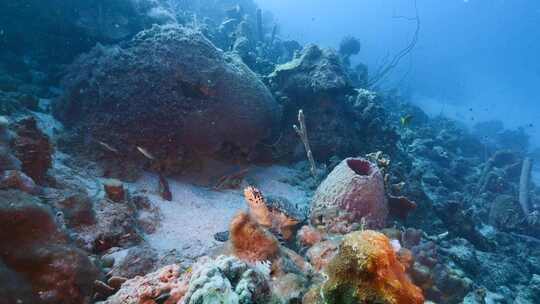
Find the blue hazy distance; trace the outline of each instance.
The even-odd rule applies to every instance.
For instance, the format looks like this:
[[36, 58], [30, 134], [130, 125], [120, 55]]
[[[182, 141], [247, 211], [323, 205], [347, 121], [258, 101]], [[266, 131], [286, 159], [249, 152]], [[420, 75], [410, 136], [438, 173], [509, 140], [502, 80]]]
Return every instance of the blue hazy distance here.
[[[507, 127], [525, 126], [537, 146], [540, 142], [540, 134], [537, 130], [540, 123], [540, 19], [540, 0], [418, 0], [417, 4], [421, 23], [420, 39], [412, 54], [401, 62], [400, 66], [384, 83], [387, 88], [397, 87], [413, 101], [421, 105], [429, 112], [436, 114], [440, 113], [460, 119], [470, 125], [482, 120], [501, 119]], [[313, 42], [326, 46], [336, 47], [343, 35], [354, 35], [362, 41], [362, 50], [355, 60], [366, 63], [373, 71], [385, 55], [395, 53], [407, 44], [414, 31], [415, 23], [395, 16], [414, 17], [414, 0], [335, 0], [331, 1], [315, 0], [258, 0], [259, 5], [272, 13], [280, 24], [282, 36], [305, 42]]]

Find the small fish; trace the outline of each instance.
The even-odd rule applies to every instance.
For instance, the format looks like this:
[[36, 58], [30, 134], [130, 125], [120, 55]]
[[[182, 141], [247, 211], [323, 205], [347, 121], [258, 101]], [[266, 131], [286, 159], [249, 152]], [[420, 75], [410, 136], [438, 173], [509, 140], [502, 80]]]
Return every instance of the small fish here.
[[98, 140], [97, 142], [103, 147], [107, 150], [112, 152], [116, 154], [119, 154], [119, 151], [108, 144], [104, 142]]
[[145, 149], [139, 146], [136, 146], [137, 150], [147, 158], [150, 160], [155, 160], [155, 157], [149, 152]]
[[169, 184], [166, 178], [160, 172], [159, 177], [159, 185], [158, 189], [160, 194], [163, 199], [168, 201], [172, 201], [172, 194], [170, 190]]
[[402, 126], [407, 126], [411, 124], [413, 117], [414, 116], [409, 114], [405, 116], [403, 116], [400, 118], [400, 122]]
[[192, 266], [189, 266], [186, 270], [185, 272], [189, 274], [192, 273], [193, 269], [192, 270]]

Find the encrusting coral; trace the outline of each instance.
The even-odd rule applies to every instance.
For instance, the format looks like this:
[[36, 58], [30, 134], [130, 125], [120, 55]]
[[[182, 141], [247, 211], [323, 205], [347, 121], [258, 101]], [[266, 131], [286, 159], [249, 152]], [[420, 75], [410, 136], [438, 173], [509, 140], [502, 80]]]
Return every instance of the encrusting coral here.
[[417, 304], [424, 303], [424, 298], [421, 290], [410, 281], [405, 272], [405, 268], [398, 259], [389, 239], [384, 234], [371, 230], [349, 233], [341, 245], [337, 255], [326, 268], [327, 280], [322, 287], [322, 293], [325, 303], [331, 304], [336, 303], [373, 303], [396, 304]]

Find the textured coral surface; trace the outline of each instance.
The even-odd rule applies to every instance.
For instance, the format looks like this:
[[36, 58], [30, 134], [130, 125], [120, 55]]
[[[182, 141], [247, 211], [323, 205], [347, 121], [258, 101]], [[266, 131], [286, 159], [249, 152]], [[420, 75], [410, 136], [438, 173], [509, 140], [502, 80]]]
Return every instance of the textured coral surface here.
[[335, 232], [350, 232], [363, 221], [369, 228], [383, 228], [388, 212], [388, 208], [385, 193], [383, 177], [377, 166], [367, 160], [360, 158], [347, 158], [338, 165], [318, 187], [313, 199], [313, 211], [311, 217], [312, 224], [326, 227], [327, 230]]
[[230, 238], [233, 248], [234, 254], [243, 260], [250, 261], [263, 261], [272, 260], [279, 254], [279, 244], [275, 238], [256, 223], [248, 214], [241, 212], [232, 220], [230, 227]]
[[323, 294], [327, 303], [375, 303], [398, 304], [422, 304], [424, 300], [421, 290], [410, 281], [405, 272], [405, 268], [398, 259], [387, 236], [375, 231], [367, 230], [353, 233], [346, 236], [339, 250], [338, 254], [330, 263], [326, 271], [329, 278], [323, 287]]

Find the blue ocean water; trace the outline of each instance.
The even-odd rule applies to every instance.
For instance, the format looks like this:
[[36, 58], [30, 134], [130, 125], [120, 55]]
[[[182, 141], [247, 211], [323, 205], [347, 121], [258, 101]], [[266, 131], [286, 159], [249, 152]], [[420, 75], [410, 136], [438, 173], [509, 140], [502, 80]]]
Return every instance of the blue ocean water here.
[[[476, 0], [464, 1], [419, 1], [416, 4], [421, 22], [420, 38], [414, 50], [403, 61], [387, 82], [390, 86], [398, 87], [433, 114], [443, 113], [461, 120], [469, 125], [486, 120], [501, 120], [509, 127], [526, 127], [536, 144], [539, 140], [536, 126], [539, 115], [537, 87], [540, 79], [538, 57], [540, 42], [536, 39], [540, 14], [540, 5], [535, 1]], [[346, 1], [333, 2], [320, 0], [288, 2], [265, 0], [259, 1], [261, 6], [271, 11], [282, 26], [283, 35], [305, 42], [314, 42], [331, 47], [338, 47], [341, 37], [348, 35], [358, 36], [362, 43], [362, 50], [354, 60], [366, 63], [372, 69], [376, 69], [384, 58], [404, 48], [412, 38], [416, 26], [414, 21], [409, 19], [415, 17], [415, 1]]]

